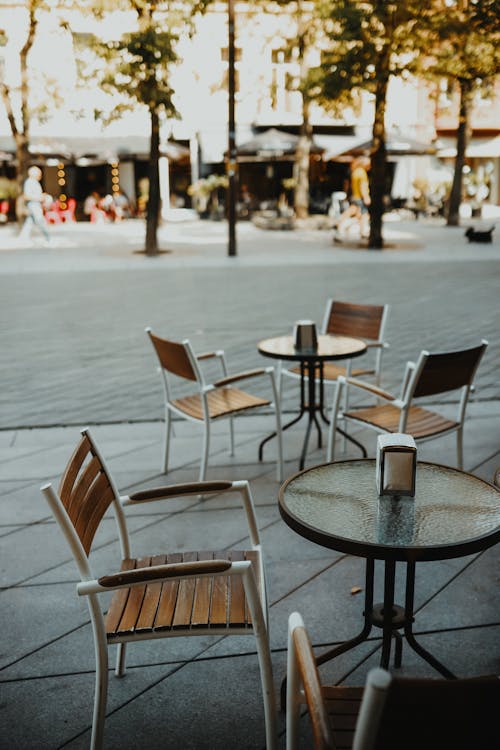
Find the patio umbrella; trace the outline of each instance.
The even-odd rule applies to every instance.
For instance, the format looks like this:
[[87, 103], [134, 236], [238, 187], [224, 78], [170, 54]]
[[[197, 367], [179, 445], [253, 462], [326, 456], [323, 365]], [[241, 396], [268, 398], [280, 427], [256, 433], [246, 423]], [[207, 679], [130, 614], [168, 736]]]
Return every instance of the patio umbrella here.
[[[386, 140], [386, 151], [389, 156], [397, 156], [412, 155], [414, 156], [436, 154], [436, 147], [432, 144], [423, 143], [416, 140], [399, 135], [396, 136], [389, 136]], [[355, 146], [339, 155], [339, 161], [344, 157], [352, 157], [364, 154], [370, 154], [373, 147], [373, 140], [371, 139]]]
[[[238, 147], [238, 154], [245, 155], [255, 155], [264, 158], [270, 159], [295, 154], [299, 136], [275, 128], [271, 128], [258, 134], [248, 141]], [[324, 150], [319, 148], [313, 143], [313, 151], [317, 152]]]

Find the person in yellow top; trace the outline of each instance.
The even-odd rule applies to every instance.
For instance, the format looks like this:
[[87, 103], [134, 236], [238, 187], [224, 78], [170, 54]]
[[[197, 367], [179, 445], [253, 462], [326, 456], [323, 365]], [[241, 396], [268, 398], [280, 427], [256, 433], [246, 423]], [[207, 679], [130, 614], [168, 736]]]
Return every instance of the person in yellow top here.
[[349, 220], [354, 218], [358, 221], [360, 229], [360, 233], [362, 237], [366, 237], [368, 233], [369, 223], [369, 210], [370, 200], [368, 171], [370, 167], [370, 160], [367, 156], [362, 156], [352, 162], [351, 171], [351, 190], [350, 205], [340, 217], [337, 227], [339, 233], [342, 233], [344, 227]]

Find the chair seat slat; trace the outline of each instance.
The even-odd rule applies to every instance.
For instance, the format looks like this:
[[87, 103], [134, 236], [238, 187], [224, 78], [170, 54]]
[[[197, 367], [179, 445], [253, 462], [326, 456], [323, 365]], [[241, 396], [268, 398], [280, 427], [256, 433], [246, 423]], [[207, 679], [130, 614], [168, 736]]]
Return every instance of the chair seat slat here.
[[[111, 601], [105, 620], [105, 625], [108, 636], [115, 634], [123, 614], [127, 601], [129, 593], [129, 589], [124, 588], [116, 592], [115, 593]], [[129, 559], [122, 560], [121, 569], [123, 571], [127, 571], [135, 568], [135, 560]]]
[[[224, 416], [231, 413], [235, 413], [259, 406], [266, 406], [270, 404], [269, 400], [247, 393], [236, 388], [220, 388], [207, 394], [207, 399], [210, 417], [213, 419]], [[197, 394], [173, 400], [172, 403], [175, 407], [189, 416], [195, 419], [203, 420], [204, 416], [201, 397]]]
[[[405, 431], [417, 438], [428, 436], [456, 428], [457, 422], [448, 419], [436, 413], [420, 407], [410, 407], [408, 419]], [[389, 405], [375, 406], [357, 410], [353, 412], [346, 412], [345, 416], [352, 420], [373, 424], [389, 432], [397, 432], [399, 428], [400, 409]]]
[[[141, 608], [146, 589], [146, 583], [145, 585], [132, 587], [129, 591], [127, 602], [118, 627], [118, 634], [126, 634], [134, 632]], [[151, 557], [139, 559], [135, 561], [135, 568], [148, 567], [151, 563]]]
[[[154, 626], [162, 589], [162, 582], [155, 582], [147, 584], [139, 616], [137, 620], [136, 628], [136, 632], [152, 632]], [[158, 555], [151, 558], [151, 565], [153, 566], [166, 564], [166, 555]]]
[[[167, 581], [163, 582], [155, 620], [154, 629], [159, 630], [170, 629], [173, 618], [179, 585], [179, 581]], [[170, 564], [174, 564], [182, 562], [182, 556], [180, 553], [168, 554], [166, 558], [166, 563]]]
[[[229, 591], [229, 578], [220, 576], [214, 579], [212, 590], [211, 604], [210, 623], [211, 627], [227, 627], [227, 615]], [[228, 559], [228, 550], [220, 550], [215, 553], [215, 558]]]
[[[252, 622], [242, 580], [239, 576], [214, 576], [179, 581], [168, 581], [146, 584], [128, 589], [119, 589], [114, 596], [106, 620], [106, 630], [110, 640], [126, 635], [173, 629], [177, 630], [206, 627], [251, 627]], [[232, 561], [248, 560], [252, 562], [258, 590], [261, 590], [260, 570], [257, 551], [226, 550], [214, 552], [210, 551], [177, 553], [170, 555], [161, 555], [137, 560], [131, 559], [123, 561], [121, 570], [130, 570], [141, 567], [218, 559], [228, 559]]]
[[[210, 608], [213, 580], [213, 578], [206, 577], [201, 579], [196, 579], [196, 589], [194, 599], [191, 621], [192, 627], [208, 627], [210, 619]], [[214, 559], [213, 552], [200, 552], [197, 559], [201, 561]]]
[[[181, 628], [185, 628], [190, 626], [196, 585], [196, 579], [180, 580], [172, 625], [172, 629]], [[188, 553], [182, 553], [183, 562], [193, 562], [197, 561], [197, 553]]]

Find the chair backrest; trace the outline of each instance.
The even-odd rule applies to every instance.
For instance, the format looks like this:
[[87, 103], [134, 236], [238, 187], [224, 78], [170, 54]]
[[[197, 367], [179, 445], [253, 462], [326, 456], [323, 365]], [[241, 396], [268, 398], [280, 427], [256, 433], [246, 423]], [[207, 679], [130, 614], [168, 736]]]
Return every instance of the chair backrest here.
[[373, 750], [399, 750], [403, 747], [407, 750], [441, 750], [446, 747], [455, 750], [488, 750], [498, 745], [499, 735], [498, 711], [500, 706], [500, 680], [496, 675], [454, 680], [393, 678], [390, 682], [376, 730], [372, 726], [372, 732], [375, 736]]
[[355, 337], [374, 341], [383, 340], [385, 326], [389, 305], [354, 304], [330, 299], [327, 304], [323, 326], [323, 333], [336, 334]]
[[[79, 557], [79, 551], [72, 542], [77, 537], [87, 557], [89, 554], [95, 534], [104, 515], [112, 503], [118, 516], [120, 538], [122, 550], [128, 551], [128, 539], [118, 492], [110, 475], [88, 431], [84, 430], [81, 438], [67, 465], [59, 485], [58, 496], [53, 492], [51, 484], [42, 489], [66, 535], [72, 537], [68, 539], [76, 557]], [[65, 512], [61, 514], [61, 505]], [[67, 519], [72, 527], [68, 527]]]
[[[500, 680], [496, 675], [457, 680], [396, 678], [380, 668], [374, 668], [368, 674], [354, 733], [352, 748], [356, 750], [440, 750], [448, 748], [455, 750], [489, 750], [498, 745], [498, 709], [500, 705]], [[293, 654], [294, 668], [298, 671], [311, 721], [315, 750], [335, 749], [335, 729], [330, 720], [324, 694], [329, 689], [322, 687], [309, 636], [299, 613], [294, 612], [289, 617], [289, 657], [288, 680], [295, 678], [291, 672], [290, 655]], [[341, 701], [342, 686], [328, 699], [332, 701], [333, 714], [344, 711], [335, 706]], [[345, 688], [348, 693], [353, 688]]]
[[196, 381], [198, 378], [191, 361], [186, 347], [184, 343], [179, 343], [161, 338], [152, 333], [151, 329], [147, 328], [146, 330], [156, 351], [159, 360], [162, 367], [167, 371], [179, 377]]
[[429, 396], [466, 387], [472, 384], [479, 363], [489, 342], [483, 340], [479, 346], [463, 350], [431, 354], [425, 351], [422, 352], [411, 380], [410, 391], [413, 397]]
[[[311, 723], [315, 750], [326, 750], [335, 748], [331, 726], [322, 693], [320, 679], [309, 636], [301, 617], [298, 613], [291, 613], [289, 621], [289, 650], [292, 650], [295, 663], [292, 668], [297, 670], [303, 688]], [[290, 657], [289, 652], [289, 667], [288, 680], [292, 679]]]

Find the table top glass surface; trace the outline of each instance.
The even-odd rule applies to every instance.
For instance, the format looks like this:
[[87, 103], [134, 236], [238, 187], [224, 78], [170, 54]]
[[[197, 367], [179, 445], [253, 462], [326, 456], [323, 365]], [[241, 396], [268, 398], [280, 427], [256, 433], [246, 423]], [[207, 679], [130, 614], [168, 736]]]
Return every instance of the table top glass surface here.
[[[476, 477], [452, 468], [422, 462], [417, 464], [415, 497], [379, 497], [376, 487], [375, 462], [372, 458], [321, 465], [302, 472], [289, 479], [280, 489], [280, 506], [283, 517], [298, 533], [334, 549], [346, 550], [346, 542], [352, 554], [368, 554], [378, 558], [389, 557], [388, 550], [393, 550], [395, 559], [408, 559], [405, 555], [399, 556], [397, 550], [420, 548], [421, 552], [428, 548], [428, 554], [419, 555], [420, 559], [441, 559], [431, 550], [449, 548], [444, 557], [455, 556], [451, 547], [475, 540], [484, 540], [484, 549], [500, 538], [500, 492], [493, 486]], [[457, 555], [468, 553], [456, 550]]]
[[318, 359], [330, 360], [353, 357], [364, 353], [367, 347], [364, 341], [355, 338], [337, 335], [318, 335], [318, 345], [316, 350], [297, 350], [294, 345], [294, 338], [291, 334], [267, 339], [259, 342], [258, 347], [259, 352], [266, 356], [282, 359], [288, 359], [299, 360], [314, 357]]

